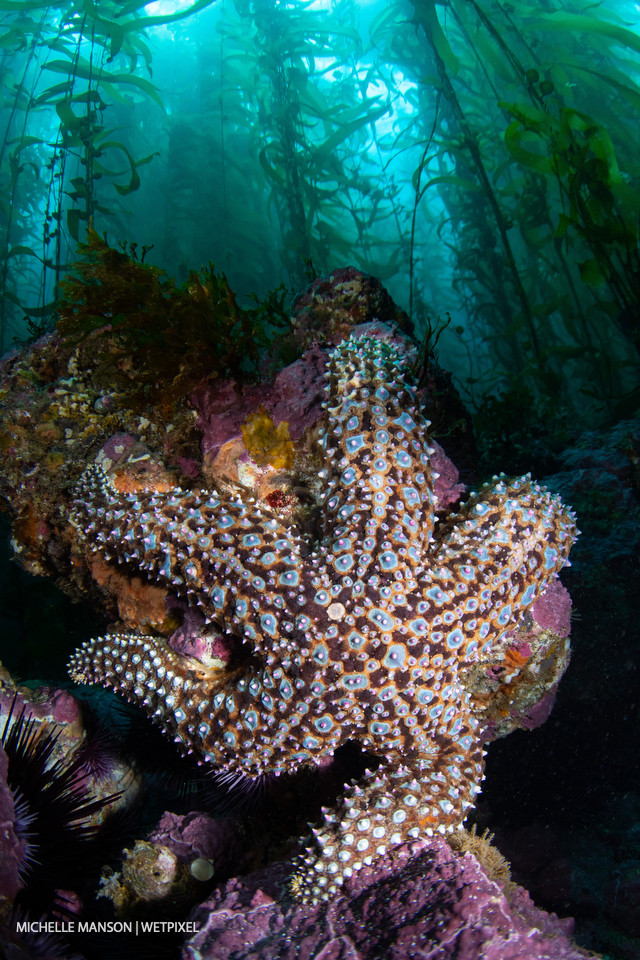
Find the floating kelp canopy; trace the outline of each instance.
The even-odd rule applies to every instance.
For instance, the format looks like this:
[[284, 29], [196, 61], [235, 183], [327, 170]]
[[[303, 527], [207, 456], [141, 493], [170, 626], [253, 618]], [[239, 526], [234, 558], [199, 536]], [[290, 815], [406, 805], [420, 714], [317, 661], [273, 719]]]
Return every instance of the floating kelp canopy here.
[[58, 289], [91, 225], [112, 244], [137, 242], [150, 262], [184, 283], [192, 270], [213, 262], [240, 297], [262, 296], [282, 282], [298, 291], [310, 277], [350, 263], [379, 277], [424, 334], [449, 322], [439, 341], [440, 354], [475, 407], [516, 402], [543, 420], [554, 411], [604, 422], [633, 413], [638, 403], [640, 152], [640, 14], [632, 2], [436, 0], [311, 0], [198, 0], [192, 2], [1, 0], [0, 132], [2, 348], [52, 322]]

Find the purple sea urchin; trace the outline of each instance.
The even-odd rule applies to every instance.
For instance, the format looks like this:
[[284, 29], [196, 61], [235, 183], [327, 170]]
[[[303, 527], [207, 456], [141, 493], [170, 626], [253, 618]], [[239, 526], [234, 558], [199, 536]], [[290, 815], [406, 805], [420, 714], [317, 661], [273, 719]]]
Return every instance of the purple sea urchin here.
[[75, 753], [74, 760], [78, 762], [78, 772], [81, 778], [85, 777], [100, 783], [108, 779], [114, 767], [118, 763], [112, 739], [104, 728], [96, 725], [95, 729], [88, 730], [84, 739]]
[[23, 706], [17, 714], [15, 697], [4, 722], [0, 744], [8, 760], [6, 781], [14, 797], [15, 831], [24, 844], [24, 852], [19, 867], [23, 888], [16, 899], [16, 903], [30, 910], [44, 912], [52, 908], [58, 890], [76, 888], [85, 878], [86, 870], [91, 861], [91, 848], [100, 828], [90, 822], [92, 815], [116, 799], [118, 795], [96, 798], [87, 793], [85, 786], [86, 774], [82, 768], [82, 758], [69, 761], [53, 759], [59, 732], [52, 726], [41, 728]]
[[33, 918], [20, 909], [14, 909], [0, 923], [0, 945], [3, 949], [3, 956], [8, 960], [86, 960], [79, 954], [70, 950], [63, 938], [55, 934], [41, 931], [30, 926], [30, 922], [34, 923]]

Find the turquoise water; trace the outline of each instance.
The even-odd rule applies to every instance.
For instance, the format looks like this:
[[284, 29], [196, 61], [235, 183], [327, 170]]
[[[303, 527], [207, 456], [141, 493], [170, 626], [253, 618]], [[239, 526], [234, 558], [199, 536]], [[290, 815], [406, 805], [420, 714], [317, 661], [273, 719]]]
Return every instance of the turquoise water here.
[[408, 2], [280, 2], [276, 0], [197, 2], [57, 2], [2, 0], [0, 163], [3, 223], [0, 247], [3, 293], [2, 346], [49, 320], [59, 281], [70, 268], [90, 222], [114, 244], [125, 241], [152, 248], [147, 259], [181, 281], [211, 260], [240, 296], [262, 295], [282, 282], [298, 292], [309, 278], [350, 263], [379, 277], [421, 331], [448, 322], [439, 344], [441, 362], [453, 371], [468, 403], [478, 408], [486, 395], [505, 392], [524, 375], [533, 398], [602, 423], [627, 415], [637, 406], [639, 259], [638, 253], [640, 64], [637, 4], [622, 2]]

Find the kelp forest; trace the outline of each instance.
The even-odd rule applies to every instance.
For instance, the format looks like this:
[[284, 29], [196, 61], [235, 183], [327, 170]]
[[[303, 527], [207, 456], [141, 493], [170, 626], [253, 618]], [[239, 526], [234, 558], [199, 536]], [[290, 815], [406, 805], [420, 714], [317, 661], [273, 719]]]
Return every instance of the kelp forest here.
[[[467, 405], [501, 429], [564, 434], [573, 423], [605, 425], [632, 414], [638, 404], [640, 292], [639, 218], [640, 212], [640, 14], [634, 3], [575, 0], [386, 0], [376, 3], [275, 0], [198, 0], [190, 4], [128, 0], [1, 0], [0, 205], [1, 335], [3, 352], [54, 327], [83, 251], [107, 242], [175, 291], [208, 281], [227, 304], [277, 303], [282, 316], [288, 299], [315, 277], [350, 264], [379, 278], [410, 316], [417, 333], [453, 375]], [[253, 313], [250, 339], [261, 314]]]

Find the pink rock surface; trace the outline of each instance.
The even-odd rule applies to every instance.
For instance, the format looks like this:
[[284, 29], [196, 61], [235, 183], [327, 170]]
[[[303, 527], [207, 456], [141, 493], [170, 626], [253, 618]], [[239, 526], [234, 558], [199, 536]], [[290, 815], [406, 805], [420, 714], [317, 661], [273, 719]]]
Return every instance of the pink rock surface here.
[[209, 666], [212, 661], [218, 661], [222, 664], [226, 664], [230, 658], [234, 645], [230, 637], [205, 622], [205, 618], [197, 608], [189, 607], [185, 610], [182, 602], [169, 598], [167, 605], [171, 611], [183, 614], [183, 621], [181, 625], [172, 635], [169, 639], [168, 644], [174, 651], [182, 656], [194, 658]]
[[282, 863], [227, 883], [195, 911], [191, 918], [199, 925], [199, 932], [186, 944], [182, 960], [336, 960], [517, 960], [584, 960], [592, 955], [570, 942], [573, 923], [537, 909], [525, 891], [515, 887], [508, 900], [499, 886], [489, 879], [474, 856], [454, 854], [444, 840], [439, 838], [404, 847], [356, 875], [345, 889], [345, 895], [314, 906], [295, 904], [285, 887], [290, 867]]
[[0, 677], [0, 733], [4, 728], [5, 722], [9, 721], [9, 728], [13, 724], [24, 707], [27, 717], [32, 718], [38, 723], [58, 725], [62, 728], [62, 735], [72, 743], [80, 739], [82, 732], [82, 716], [79, 703], [72, 695], [63, 690], [50, 687], [42, 687], [38, 689], [37, 696], [33, 696], [26, 688], [16, 689], [13, 684], [3, 683]]
[[239, 840], [233, 820], [229, 818], [214, 819], [206, 813], [194, 811], [183, 816], [169, 812], [164, 813], [150, 837], [150, 841], [168, 847], [176, 856], [181, 863], [190, 863], [198, 857], [214, 861], [217, 876], [231, 863], [238, 860]]
[[557, 687], [546, 693], [542, 699], [531, 707], [528, 712], [519, 717], [519, 724], [523, 729], [532, 730], [544, 724], [549, 717], [555, 704], [557, 692]]
[[198, 415], [196, 423], [203, 435], [201, 444], [202, 454], [212, 459], [224, 443], [240, 434], [242, 425], [250, 414], [256, 410], [260, 404], [266, 405], [270, 392], [270, 387], [266, 385], [248, 388], [241, 392], [234, 380], [216, 381], [213, 385], [203, 384], [195, 389], [189, 398]]
[[533, 615], [537, 623], [544, 629], [550, 630], [557, 635], [564, 637], [568, 636], [570, 632], [570, 622], [572, 602], [568, 591], [558, 580], [549, 586], [541, 597], [534, 602], [532, 609]]
[[[283, 369], [278, 373], [272, 386], [264, 384], [240, 392], [233, 381], [217, 381], [213, 385], [200, 388], [192, 394], [191, 399], [198, 413], [197, 425], [203, 431], [202, 444], [203, 456], [212, 459], [224, 443], [240, 435], [242, 424], [262, 404], [276, 424], [287, 422], [292, 440], [300, 440], [305, 430], [317, 424], [323, 415], [322, 405], [325, 395], [325, 373], [329, 349], [315, 343], [305, 351], [301, 358]], [[432, 465], [436, 477], [434, 486], [438, 509], [443, 509], [457, 502], [467, 488], [459, 482], [459, 471], [437, 442], [433, 442], [434, 451]], [[382, 322], [374, 321], [355, 326], [352, 331], [354, 336], [365, 335], [385, 339], [405, 347], [408, 352], [412, 349], [411, 343]]]
[[459, 471], [440, 445], [435, 440], [430, 443], [434, 450], [431, 460], [431, 465], [436, 477], [434, 483], [434, 491], [436, 498], [436, 510], [442, 510], [455, 504], [466, 490], [466, 486], [459, 482]]
[[13, 794], [6, 781], [8, 765], [8, 760], [4, 751], [0, 746], [0, 903], [11, 903], [22, 885], [20, 879], [19, 871], [24, 859], [25, 849], [25, 843], [19, 839], [16, 830], [16, 820]]

